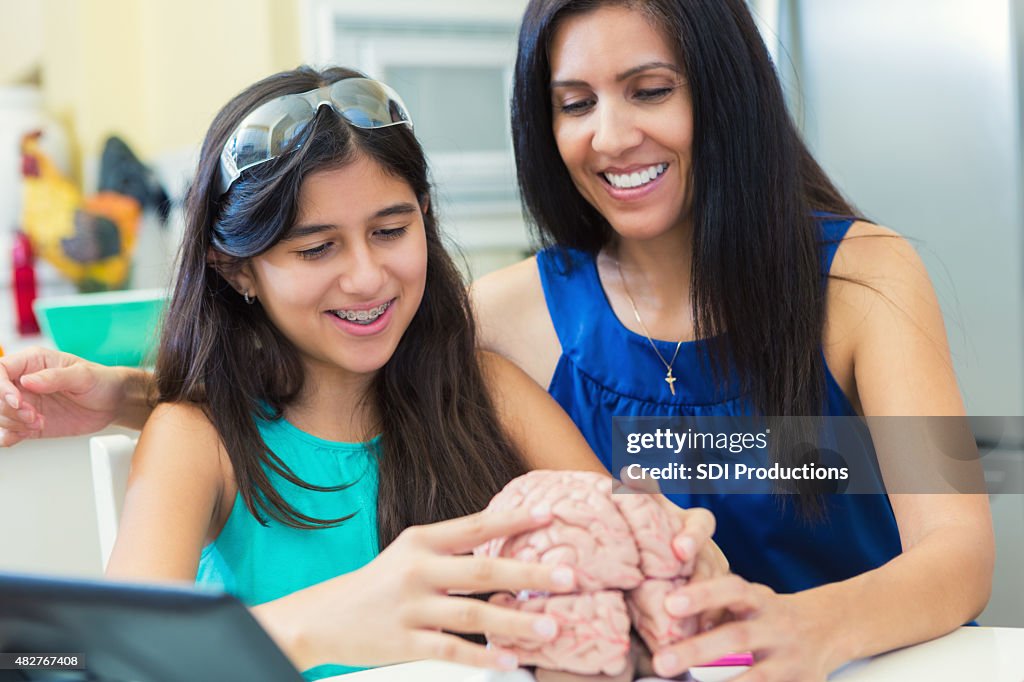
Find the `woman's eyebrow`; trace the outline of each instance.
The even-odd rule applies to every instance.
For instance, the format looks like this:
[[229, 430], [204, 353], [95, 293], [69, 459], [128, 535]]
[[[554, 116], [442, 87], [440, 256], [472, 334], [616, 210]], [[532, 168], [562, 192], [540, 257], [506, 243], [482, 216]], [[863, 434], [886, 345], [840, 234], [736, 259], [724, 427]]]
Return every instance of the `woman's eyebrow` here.
[[681, 74], [681, 70], [676, 64], [667, 62], [657, 61], [653, 61], [633, 67], [619, 74], [615, 78], [616, 81], [622, 81], [642, 72], [660, 68], [668, 69], [677, 74]]
[[[638, 65], [616, 75], [615, 80], [620, 82], [642, 72], [660, 68], [664, 68], [672, 71], [677, 74], [681, 74], [680, 68], [671, 62], [654, 61]], [[581, 80], [555, 80], [550, 83], [550, 88], [587, 86], [588, 82]]]
[[[282, 239], [284, 241], [299, 239], [338, 228], [333, 224], [300, 224], [292, 226]], [[419, 206], [409, 202], [400, 202], [385, 207], [377, 211], [372, 216], [370, 220], [415, 213], [419, 211]]]

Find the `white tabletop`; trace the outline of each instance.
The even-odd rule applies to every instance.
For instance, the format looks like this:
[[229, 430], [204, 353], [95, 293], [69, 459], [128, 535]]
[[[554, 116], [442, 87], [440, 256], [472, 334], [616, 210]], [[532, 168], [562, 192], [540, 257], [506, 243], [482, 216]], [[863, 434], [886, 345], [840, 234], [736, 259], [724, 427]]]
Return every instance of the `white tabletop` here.
[[[1024, 682], [1024, 629], [1011, 628], [962, 627], [946, 636], [908, 648], [851, 663], [830, 676], [830, 680], [841, 682], [903, 682], [910, 680], [926, 679], [930, 682], [961, 682], [977, 680], [987, 682]], [[531, 682], [534, 678], [524, 671], [501, 673], [436, 661], [421, 661], [379, 668], [330, 679], [340, 682]], [[696, 668], [690, 671], [696, 682], [725, 682], [732, 679], [747, 668]]]

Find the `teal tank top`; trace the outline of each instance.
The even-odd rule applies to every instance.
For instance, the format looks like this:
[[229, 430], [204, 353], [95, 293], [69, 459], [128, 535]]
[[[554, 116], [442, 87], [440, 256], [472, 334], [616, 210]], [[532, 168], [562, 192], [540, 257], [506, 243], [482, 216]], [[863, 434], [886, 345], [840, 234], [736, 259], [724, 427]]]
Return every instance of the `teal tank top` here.
[[[363, 567], [379, 554], [377, 520], [378, 473], [376, 451], [379, 439], [363, 443], [346, 443], [323, 440], [300, 430], [283, 419], [265, 421], [257, 419], [260, 435], [272, 451], [303, 481], [321, 486], [352, 485], [338, 492], [316, 492], [289, 483], [275, 473], [268, 471], [271, 482], [284, 499], [301, 512], [316, 518], [337, 518], [352, 514], [352, 518], [335, 527], [312, 530], [294, 529], [268, 518], [266, 527], [260, 524], [237, 495], [228, 520], [217, 538], [202, 550], [196, 583], [218, 587], [236, 596], [247, 606], [254, 606]], [[325, 664], [306, 671], [304, 677], [313, 680], [354, 671], [361, 668]]]

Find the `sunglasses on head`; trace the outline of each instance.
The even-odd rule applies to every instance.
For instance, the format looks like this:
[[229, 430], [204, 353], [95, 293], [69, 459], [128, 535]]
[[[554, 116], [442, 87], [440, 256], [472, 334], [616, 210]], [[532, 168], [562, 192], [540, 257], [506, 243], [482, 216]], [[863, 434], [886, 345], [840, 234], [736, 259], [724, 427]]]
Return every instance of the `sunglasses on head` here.
[[321, 106], [329, 106], [350, 124], [363, 129], [383, 128], [403, 124], [413, 127], [406, 107], [397, 92], [385, 84], [368, 78], [349, 78], [303, 93], [284, 95], [260, 105], [247, 115], [227, 140], [220, 157], [220, 194], [223, 195], [240, 176], [243, 171], [300, 148], [304, 142], [311, 122]]

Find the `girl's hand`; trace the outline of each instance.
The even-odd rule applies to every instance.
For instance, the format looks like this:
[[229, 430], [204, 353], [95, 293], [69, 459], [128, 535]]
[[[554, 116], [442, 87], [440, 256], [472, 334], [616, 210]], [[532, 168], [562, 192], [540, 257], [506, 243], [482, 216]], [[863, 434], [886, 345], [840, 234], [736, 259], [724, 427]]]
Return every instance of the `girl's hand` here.
[[751, 583], [734, 574], [692, 583], [678, 590], [666, 602], [666, 607], [673, 616], [685, 616], [723, 608], [733, 619], [707, 632], [661, 650], [654, 656], [654, 669], [662, 677], [671, 677], [691, 667], [711, 662], [729, 653], [751, 651], [756, 663], [747, 671], [735, 678], [734, 682], [821, 682], [842, 662], [834, 660], [829, 645], [828, 615], [820, 605], [807, 599], [805, 595], [779, 595], [767, 586]]
[[544, 526], [552, 520], [550, 509], [545, 507], [499, 514], [486, 511], [462, 518], [407, 529], [374, 560], [363, 568], [286, 597], [295, 629], [258, 608], [255, 613], [287, 651], [295, 664], [306, 667], [329, 662], [370, 666], [420, 659], [438, 659], [476, 666], [510, 670], [519, 666], [515, 656], [506, 650], [474, 644], [449, 633], [492, 634], [543, 641], [555, 638], [559, 626], [550, 616], [527, 614], [452, 593], [533, 590], [559, 593], [572, 591], [576, 579], [570, 567], [526, 563], [510, 559], [464, 556], [477, 545], [494, 538], [518, 534]]

